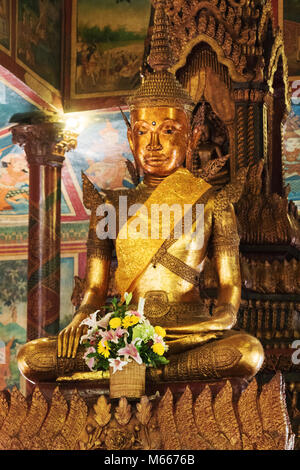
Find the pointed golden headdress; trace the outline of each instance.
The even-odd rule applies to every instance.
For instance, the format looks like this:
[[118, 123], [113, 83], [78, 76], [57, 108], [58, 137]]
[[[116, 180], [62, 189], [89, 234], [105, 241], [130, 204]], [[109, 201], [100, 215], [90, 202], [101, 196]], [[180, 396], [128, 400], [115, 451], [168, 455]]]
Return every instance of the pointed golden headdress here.
[[155, 10], [154, 23], [150, 54], [148, 58], [148, 64], [152, 67], [153, 71], [144, 78], [142, 84], [135, 94], [128, 99], [128, 104], [131, 110], [137, 108], [158, 106], [179, 107], [184, 109], [189, 112], [193, 112], [194, 104], [191, 98], [178, 81], [174, 74], [170, 73], [168, 70], [172, 64], [171, 59], [171, 55], [168, 41], [169, 41], [168, 35], [167, 20], [165, 12], [165, 0], [156, 0], [155, 5]]

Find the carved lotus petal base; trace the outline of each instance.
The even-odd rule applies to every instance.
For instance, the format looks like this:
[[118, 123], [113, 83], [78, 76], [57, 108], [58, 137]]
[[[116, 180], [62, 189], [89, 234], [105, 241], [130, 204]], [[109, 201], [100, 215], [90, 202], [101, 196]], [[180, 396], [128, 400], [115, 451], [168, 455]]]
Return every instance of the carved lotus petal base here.
[[44, 384], [35, 387], [32, 396], [27, 399], [15, 388], [12, 392], [5, 391], [0, 394], [0, 449], [5, 450], [13, 449], [84, 450], [106, 449], [111, 450], [159, 450], [178, 450], [182, 449], [195, 450], [241, 450], [286, 450], [293, 449], [295, 436], [292, 432], [286, 408], [284, 384], [281, 374], [277, 373], [270, 382], [259, 388], [255, 378], [247, 385], [245, 381], [233, 380], [210, 382], [196, 382], [189, 384], [174, 384], [153, 386], [161, 389], [153, 396], [144, 396], [139, 400], [129, 401], [125, 396], [118, 400], [108, 400], [108, 387], [99, 386], [93, 390], [83, 384], [61, 384], [52, 391]]

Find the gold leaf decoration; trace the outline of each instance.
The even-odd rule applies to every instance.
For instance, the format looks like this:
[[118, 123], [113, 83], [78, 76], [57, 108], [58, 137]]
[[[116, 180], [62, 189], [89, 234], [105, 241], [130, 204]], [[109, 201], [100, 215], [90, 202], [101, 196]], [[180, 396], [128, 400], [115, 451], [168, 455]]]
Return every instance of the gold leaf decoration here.
[[248, 385], [247, 389], [243, 392], [240, 398], [238, 403], [238, 407], [239, 415], [241, 420], [243, 433], [249, 437], [252, 442], [256, 439], [260, 440], [263, 434], [263, 430], [262, 425], [257, 406], [257, 384], [256, 380], [252, 380], [252, 382]]
[[9, 409], [7, 401], [3, 392], [0, 392], [0, 430], [6, 417]]
[[163, 441], [164, 449], [181, 450], [180, 442], [178, 434], [173, 413], [173, 396], [171, 391], [168, 387], [167, 391], [161, 400], [158, 407], [158, 422], [162, 437]]
[[192, 393], [188, 385], [176, 404], [175, 417], [177, 428], [179, 435], [181, 443], [181, 449], [187, 449], [194, 450], [200, 448], [204, 450], [208, 450], [212, 448], [205, 439], [198, 434], [193, 414], [193, 400]]
[[111, 428], [108, 432], [105, 440], [106, 448], [109, 450], [126, 450], [131, 449], [133, 444], [135, 440], [133, 433], [127, 430], [123, 430], [114, 428]]
[[30, 446], [30, 440], [37, 434], [41, 427], [43, 423], [47, 413], [48, 409], [48, 405], [44, 397], [37, 386], [34, 390], [29, 411], [23, 424], [22, 425], [19, 435], [20, 439], [26, 447]]
[[55, 437], [61, 430], [65, 422], [68, 411], [68, 407], [65, 399], [57, 386], [53, 394], [51, 402], [50, 409], [46, 418], [39, 434], [39, 437], [44, 444], [46, 449], [51, 449], [53, 441]]
[[[37, 387], [28, 403], [18, 390], [8, 391], [0, 396], [0, 416], [4, 416], [0, 430], [0, 450], [76, 450], [93, 450], [162, 449], [166, 450], [195, 449], [203, 450], [208, 449], [224, 450], [235, 449], [254, 450], [258, 449], [279, 450], [288, 450], [294, 447], [294, 436], [287, 413], [284, 385], [282, 376], [279, 372], [268, 384], [264, 385], [260, 394], [255, 378], [244, 390], [244, 382], [220, 381], [205, 385], [195, 401], [190, 387], [186, 386], [184, 393], [178, 391], [175, 406], [172, 391], [168, 388], [163, 397], [151, 402], [148, 397], [143, 397], [137, 405], [137, 411], [135, 417], [126, 398], [121, 399], [118, 404], [108, 402], [103, 394], [93, 407], [75, 391], [68, 406], [59, 388], [54, 391], [50, 407]], [[240, 393], [233, 396], [233, 383], [236, 391]]]
[[221, 430], [227, 437], [232, 445], [233, 449], [241, 449], [241, 439], [239, 427], [235, 414], [233, 407], [232, 398], [232, 387], [230, 382], [226, 380], [226, 384], [218, 394], [213, 405], [216, 420]]
[[[85, 402], [80, 396], [76, 390], [72, 396], [71, 400], [69, 413], [61, 432], [61, 434], [65, 440], [68, 444], [68, 448], [74, 449], [77, 441], [86, 423], [88, 410]], [[54, 449], [56, 448], [54, 443], [53, 448]]]
[[140, 401], [141, 402], [136, 405], [138, 412], [137, 410], [136, 416], [140, 423], [144, 425], [145, 426], [147, 426], [151, 418], [152, 414], [152, 406], [147, 396], [143, 396]]
[[274, 447], [274, 441], [267, 435], [263, 435], [263, 428], [257, 401], [258, 388], [256, 380], [254, 379], [243, 392], [238, 403], [238, 410], [242, 428], [242, 433], [243, 449], [248, 450], [251, 441], [252, 445], [251, 449], [266, 450]]
[[25, 449], [23, 445], [19, 439], [15, 437], [11, 439], [10, 448], [10, 450], [23, 450]]
[[9, 410], [5, 420], [4, 421], [1, 431], [1, 433], [5, 433], [8, 437], [13, 437], [17, 435], [24, 420], [26, 416], [27, 412], [27, 405], [26, 401], [24, 397], [18, 389], [15, 386], [12, 391]]
[[104, 395], [101, 395], [98, 399], [97, 403], [94, 406], [95, 415], [94, 418], [100, 427], [103, 427], [108, 424], [111, 418], [111, 414], [110, 412], [111, 408], [111, 404], [108, 404], [106, 399]]
[[243, 433], [241, 437], [242, 441], [242, 449], [245, 450], [254, 450], [255, 448], [255, 444], [252, 443], [248, 436], [249, 435], [244, 434]]
[[118, 406], [115, 411], [115, 418], [117, 421], [121, 426], [125, 426], [130, 421], [131, 417], [131, 407], [128, 403], [127, 399], [125, 397], [121, 397], [123, 398], [120, 398]]
[[50, 449], [48, 450], [63, 450], [67, 449], [70, 450], [74, 450], [73, 447], [70, 447], [68, 442], [60, 433], [54, 440], [48, 448]]
[[259, 403], [263, 427], [264, 432], [273, 438], [276, 444], [277, 448], [281, 449], [293, 447], [293, 436], [285, 403], [285, 388], [282, 376], [280, 372], [278, 372], [269, 383], [264, 385], [259, 399]]
[[212, 404], [213, 402], [212, 397], [212, 393], [210, 388], [207, 384], [204, 389], [195, 401], [194, 408], [195, 422], [200, 435], [204, 436], [205, 438], [210, 444], [214, 449], [232, 450], [233, 448], [230, 443], [226, 436], [222, 433], [217, 423], [215, 418]]

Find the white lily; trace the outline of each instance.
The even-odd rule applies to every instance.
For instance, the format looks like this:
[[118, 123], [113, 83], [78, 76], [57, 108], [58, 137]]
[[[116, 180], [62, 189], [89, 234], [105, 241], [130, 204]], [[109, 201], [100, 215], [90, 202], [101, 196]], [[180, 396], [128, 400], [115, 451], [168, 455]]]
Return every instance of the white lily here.
[[110, 365], [113, 369], [113, 373], [114, 373], [119, 370], [120, 372], [124, 367], [124, 366], [128, 364], [128, 361], [123, 361], [119, 358], [115, 358], [117, 359], [109, 359], [109, 363]]
[[97, 313], [101, 310], [97, 310], [97, 311], [90, 315], [85, 319], [81, 322], [80, 326], [85, 325], [86, 325], [90, 328], [95, 328], [97, 325]]
[[144, 312], [145, 298], [140, 297], [139, 299], [137, 311], [143, 316], [144, 316]]

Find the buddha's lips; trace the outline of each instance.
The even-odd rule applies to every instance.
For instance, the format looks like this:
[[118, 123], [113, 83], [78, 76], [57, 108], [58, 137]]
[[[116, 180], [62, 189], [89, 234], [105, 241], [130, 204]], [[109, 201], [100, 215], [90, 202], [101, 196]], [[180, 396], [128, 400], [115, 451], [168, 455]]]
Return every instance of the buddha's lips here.
[[169, 160], [167, 159], [170, 159], [163, 154], [151, 153], [152, 154], [147, 154], [145, 157], [145, 163], [152, 165], [161, 164]]

